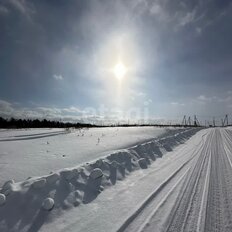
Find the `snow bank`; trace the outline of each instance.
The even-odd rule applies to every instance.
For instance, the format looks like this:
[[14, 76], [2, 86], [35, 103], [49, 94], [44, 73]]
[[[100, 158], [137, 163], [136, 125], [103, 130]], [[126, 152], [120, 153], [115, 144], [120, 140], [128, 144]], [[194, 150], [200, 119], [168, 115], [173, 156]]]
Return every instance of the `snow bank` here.
[[8, 231], [9, 227], [13, 228], [18, 223], [25, 223], [25, 225], [18, 225], [15, 231], [19, 231], [26, 226], [29, 221], [40, 220], [45, 220], [44, 212], [59, 209], [68, 209], [82, 204], [86, 204], [92, 201], [106, 188], [110, 186], [115, 185], [117, 181], [122, 180], [132, 171], [140, 169], [149, 168], [149, 165], [157, 159], [161, 157], [167, 152], [172, 150], [179, 144], [183, 143], [200, 129], [187, 129], [174, 135], [137, 145], [127, 149], [117, 151], [93, 162], [85, 164], [81, 166], [67, 169], [67, 168], [45, 176], [39, 177], [29, 178], [23, 182], [14, 183], [13, 180], [7, 181], [0, 190], [0, 231]]

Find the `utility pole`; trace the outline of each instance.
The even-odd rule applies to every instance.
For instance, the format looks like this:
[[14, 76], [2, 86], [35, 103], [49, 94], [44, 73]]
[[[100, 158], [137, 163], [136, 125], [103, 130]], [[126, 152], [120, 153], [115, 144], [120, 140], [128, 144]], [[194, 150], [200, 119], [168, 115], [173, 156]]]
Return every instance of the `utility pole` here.
[[186, 115], [184, 115], [182, 122], [182, 126], [186, 126]]
[[215, 127], [216, 126], [215, 123], [215, 118], [213, 116], [213, 126]]
[[194, 115], [194, 126], [197, 126], [196, 115]]
[[228, 126], [228, 115], [226, 113], [226, 115], [223, 122], [223, 126]]
[[194, 115], [194, 126], [200, 126], [200, 124], [198, 120], [196, 115]]
[[221, 119], [222, 127], [224, 127], [224, 121], [225, 120]]
[[191, 117], [189, 115], [188, 121], [188, 125], [191, 126]]

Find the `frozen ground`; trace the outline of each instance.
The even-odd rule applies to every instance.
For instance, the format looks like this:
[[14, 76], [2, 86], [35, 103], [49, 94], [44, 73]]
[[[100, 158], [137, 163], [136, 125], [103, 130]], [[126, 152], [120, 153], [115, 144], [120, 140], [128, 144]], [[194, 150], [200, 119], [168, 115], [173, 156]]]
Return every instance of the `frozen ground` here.
[[67, 169], [62, 169], [48, 175], [30, 178], [25, 181], [15, 183], [12, 181], [6, 182], [0, 191], [0, 231], [34, 232], [38, 231], [49, 232], [62, 231], [79, 232], [83, 231], [90, 232], [140, 231], [147, 232], [155, 231], [162, 232], [185, 232], [192, 231], [223, 232], [232, 231], [232, 134], [231, 128], [212, 128], [203, 130], [193, 129], [186, 129], [181, 131], [169, 132], [164, 136], [145, 142], [132, 145], [126, 149], [108, 152], [105, 156], [88, 163]]
[[143, 127], [125, 128], [119, 127], [117, 128], [98, 128], [77, 130], [73, 130], [69, 133], [62, 129], [44, 129], [0, 130], [0, 186], [5, 181], [9, 179], [13, 179], [16, 181], [21, 181], [32, 176], [38, 176], [50, 173], [50, 171], [55, 171], [62, 168], [70, 167], [97, 159], [110, 151], [124, 148], [155, 138], [172, 134], [184, 129]]

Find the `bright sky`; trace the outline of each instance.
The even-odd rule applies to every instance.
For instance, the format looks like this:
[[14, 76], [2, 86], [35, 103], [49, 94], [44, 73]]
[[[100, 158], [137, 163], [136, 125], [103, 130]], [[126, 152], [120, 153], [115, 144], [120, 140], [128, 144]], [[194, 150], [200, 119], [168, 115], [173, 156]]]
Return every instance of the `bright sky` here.
[[195, 1], [165, 0], [91, 0], [87, 1], [77, 0], [64, 1], [10, 0], [0, 0], [0, 115], [6, 117], [43, 117], [59, 119], [81, 119], [88, 120], [128, 118], [135, 113], [142, 118], [146, 114], [150, 118], [176, 119], [186, 115], [198, 114], [203, 119], [213, 116], [220, 117], [227, 113], [232, 113], [232, 13], [232, 5], [230, 0]]

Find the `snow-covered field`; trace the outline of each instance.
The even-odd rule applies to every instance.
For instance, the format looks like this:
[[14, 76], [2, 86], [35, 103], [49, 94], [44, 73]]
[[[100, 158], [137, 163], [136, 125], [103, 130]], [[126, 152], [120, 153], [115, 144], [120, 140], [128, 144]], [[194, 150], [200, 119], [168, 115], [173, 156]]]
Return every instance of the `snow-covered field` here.
[[[98, 143], [100, 132], [94, 132], [90, 130], [84, 133], [75, 131], [69, 134], [62, 134], [47, 138], [51, 139], [46, 146], [60, 137], [59, 142], [69, 143], [64, 138], [80, 137], [78, 144], [83, 138], [83, 146], [94, 137], [96, 144], [89, 144], [90, 148], [99, 150], [98, 155], [92, 155], [89, 149], [84, 149], [91, 157], [83, 162], [78, 160], [67, 168], [55, 169], [54, 173], [48, 174], [44, 173], [40, 176], [17, 182], [11, 180], [5, 183], [0, 190], [0, 231], [20, 231], [31, 232], [42, 231], [46, 232], [65, 231], [110, 232], [119, 231], [184, 231], [232, 231], [232, 132], [229, 128], [193, 129], [162, 129], [158, 131], [154, 128], [118, 128], [117, 132], [123, 139], [118, 148], [113, 138], [116, 132], [117, 128], [108, 128]], [[107, 142], [108, 146], [100, 148], [100, 144], [111, 134], [112, 136]], [[46, 138], [36, 138], [18, 141], [24, 142], [41, 140]], [[1, 131], [13, 139], [13, 132]], [[135, 137], [128, 138], [131, 134], [131, 130], [135, 130]], [[25, 172], [32, 169], [25, 167]], [[2, 136], [5, 140], [7, 136]]]
[[127, 148], [135, 144], [144, 142], [153, 138], [161, 137], [170, 134], [175, 133], [182, 129], [143, 127], [126, 128], [119, 127], [117, 128], [99, 128], [75, 130], [68, 134], [64, 129], [44, 129], [0, 130], [0, 185], [9, 179], [13, 179], [16, 181], [21, 181], [29, 177], [43, 175], [59, 169], [74, 166], [91, 161], [111, 152], [118, 149]]

